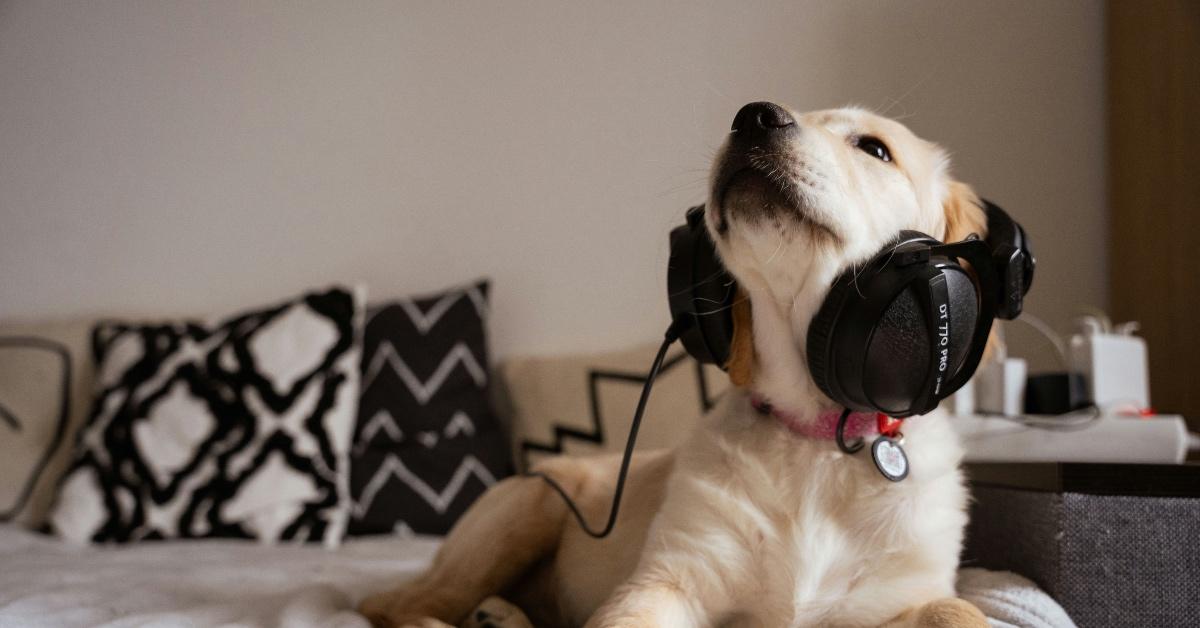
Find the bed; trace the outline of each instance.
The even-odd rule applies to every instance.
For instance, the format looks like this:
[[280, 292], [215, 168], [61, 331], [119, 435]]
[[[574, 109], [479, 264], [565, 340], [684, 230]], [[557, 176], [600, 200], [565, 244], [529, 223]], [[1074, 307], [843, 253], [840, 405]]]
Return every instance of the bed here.
[[14, 526], [0, 527], [0, 626], [44, 627], [99, 626], [326, 626], [365, 628], [370, 624], [353, 610], [362, 595], [381, 589], [418, 572], [429, 562], [440, 541], [435, 537], [369, 537], [349, 540], [333, 551], [314, 544], [265, 546], [249, 541], [207, 539], [194, 541], [149, 542], [119, 547], [73, 545]]
[[[441, 540], [430, 536], [387, 536], [350, 539], [333, 551], [313, 544], [264, 546], [251, 541], [217, 540], [149, 542], [128, 546], [77, 546], [14, 526], [0, 527], [0, 627], [97, 627], [113, 628], [139, 626], [238, 627], [287, 627], [332, 626], [342, 628], [368, 628], [368, 622], [353, 610], [362, 597], [418, 574], [432, 558]], [[1012, 573], [964, 568], [959, 574], [959, 594], [981, 608], [996, 627], [1063, 628], [1074, 625], [1058, 605], [1032, 583]]]

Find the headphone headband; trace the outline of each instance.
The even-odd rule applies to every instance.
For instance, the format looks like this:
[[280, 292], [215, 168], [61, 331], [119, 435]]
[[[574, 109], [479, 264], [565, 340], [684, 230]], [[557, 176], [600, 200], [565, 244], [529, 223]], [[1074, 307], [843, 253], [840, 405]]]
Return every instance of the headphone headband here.
[[[979, 308], [976, 325], [972, 334], [970, 347], [962, 364], [936, 393], [939, 400], [959, 390], [973, 376], [983, 355], [994, 318], [997, 310], [995, 292], [984, 288], [979, 291]], [[969, 238], [961, 242], [939, 245], [931, 248], [931, 255], [944, 257], [951, 260], [962, 259], [971, 264], [976, 276], [991, 276], [996, 273], [991, 259], [988, 255], [988, 244], [975, 238]], [[937, 406], [936, 402], [929, 407], [929, 411]]]

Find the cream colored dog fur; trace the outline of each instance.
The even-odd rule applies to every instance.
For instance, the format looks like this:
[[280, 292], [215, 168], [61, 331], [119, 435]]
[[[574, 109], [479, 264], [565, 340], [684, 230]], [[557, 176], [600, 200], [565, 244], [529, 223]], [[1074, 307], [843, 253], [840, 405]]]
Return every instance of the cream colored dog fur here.
[[[808, 325], [837, 273], [868, 258], [902, 229], [915, 229], [953, 241], [985, 230], [984, 215], [972, 190], [950, 178], [946, 154], [896, 122], [857, 108], [792, 114], [798, 129], [782, 149], [749, 151], [756, 175], [723, 180], [718, 174], [735, 145], [728, 141], [718, 156], [705, 216], [720, 256], [745, 293], [737, 311], [731, 375], [736, 384], [678, 449], [637, 455], [615, 532], [603, 541], [586, 536], [541, 479], [525, 477], [506, 479], [483, 496], [450, 533], [430, 570], [421, 578], [367, 599], [360, 609], [379, 626], [440, 626], [461, 623], [488, 596], [501, 595], [518, 605], [536, 626], [987, 626], [975, 607], [954, 598], [954, 581], [966, 517], [967, 495], [958, 469], [961, 449], [943, 411], [905, 420], [903, 431], [911, 469], [908, 479], [895, 484], [882, 478], [866, 453], [846, 456], [830, 441], [802, 438], [750, 407], [751, 392], [804, 419], [835, 408], [810, 379], [804, 344]], [[607, 516], [619, 460], [603, 457], [550, 459], [537, 469], [559, 479], [592, 522]], [[862, 148], [880, 141], [890, 154], [888, 161]]]

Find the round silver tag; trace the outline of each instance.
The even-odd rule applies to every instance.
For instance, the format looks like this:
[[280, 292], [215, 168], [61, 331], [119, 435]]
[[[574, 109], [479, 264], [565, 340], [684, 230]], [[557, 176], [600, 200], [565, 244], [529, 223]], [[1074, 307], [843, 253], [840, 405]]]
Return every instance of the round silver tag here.
[[909, 467], [906, 455], [899, 442], [881, 434], [873, 443], [871, 449], [872, 457], [875, 465], [881, 474], [890, 481], [899, 482], [907, 477]]

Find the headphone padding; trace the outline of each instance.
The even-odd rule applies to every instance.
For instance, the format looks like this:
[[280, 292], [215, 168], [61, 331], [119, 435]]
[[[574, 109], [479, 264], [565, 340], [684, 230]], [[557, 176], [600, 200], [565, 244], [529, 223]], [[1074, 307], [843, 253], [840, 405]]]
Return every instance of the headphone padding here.
[[680, 331], [680, 340], [689, 354], [702, 363], [712, 363], [724, 369], [729, 356], [733, 333], [732, 306], [737, 293], [736, 284], [719, 259], [704, 224], [704, 205], [688, 210], [686, 224], [674, 228], [670, 235], [670, 258], [668, 264], [668, 302], [672, 317]]
[[850, 285], [840, 277], [831, 288], [809, 326], [806, 342], [810, 375], [818, 387], [825, 395], [838, 402], [843, 396], [840, 390], [834, 392], [832, 385], [834, 375], [830, 363], [830, 345], [833, 331]]

